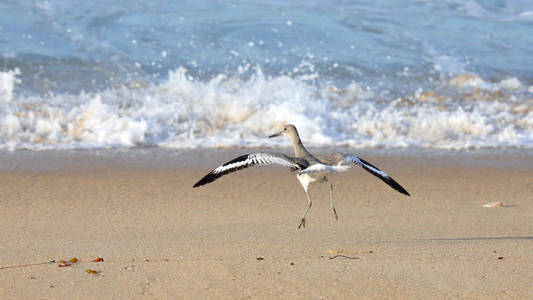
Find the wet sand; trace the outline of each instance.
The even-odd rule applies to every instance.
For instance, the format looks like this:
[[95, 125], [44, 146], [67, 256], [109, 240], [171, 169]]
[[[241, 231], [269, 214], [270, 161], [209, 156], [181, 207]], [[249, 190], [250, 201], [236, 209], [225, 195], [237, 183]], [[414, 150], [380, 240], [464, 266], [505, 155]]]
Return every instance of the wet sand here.
[[[0, 299], [94, 299], [259, 298], [317, 299], [366, 298], [488, 298], [533, 298], [533, 168], [531, 154], [495, 154], [395, 155], [366, 153], [363, 157], [388, 173], [410, 192], [412, 197], [402, 196], [362, 169], [332, 178], [339, 221], [335, 220], [330, 210], [327, 185], [311, 190], [314, 201], [305, 230], [296, 229], [307, 202], [304, 193], [295, 177], [288, 170], [272, 168], [252, 168], [226, 176], [211, 184], [194, 190], [191, 186], [220, 162], [230, 159], [242, 150], [227, 149], [197, 154], [193, 151], [122, 156], [114, 152], [99, 154], [29, 153], [15, 154], [3, 153], [0, 171]], [[67, 267], [58, 267], [58, 261], [73, 258], [81, 260]], [[505, 207], [483, 208], [482, 204], [501, 200]], [[90, 262], [97, 257], [102, 257], [104, 262]], [[98, 274], [86, 273], [89, 268]]]

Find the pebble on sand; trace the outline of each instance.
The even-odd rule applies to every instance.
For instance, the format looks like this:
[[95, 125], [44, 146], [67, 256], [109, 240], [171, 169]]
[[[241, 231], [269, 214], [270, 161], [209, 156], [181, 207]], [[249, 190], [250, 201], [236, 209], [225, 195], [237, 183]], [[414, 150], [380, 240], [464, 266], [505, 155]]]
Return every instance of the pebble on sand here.
[[504, 206], [503, 202], [499, 201], [495, 201], [493, 202], [487, 203], [481, 206], [484, 207], [488, 208], [497, 207], [504, 207]]

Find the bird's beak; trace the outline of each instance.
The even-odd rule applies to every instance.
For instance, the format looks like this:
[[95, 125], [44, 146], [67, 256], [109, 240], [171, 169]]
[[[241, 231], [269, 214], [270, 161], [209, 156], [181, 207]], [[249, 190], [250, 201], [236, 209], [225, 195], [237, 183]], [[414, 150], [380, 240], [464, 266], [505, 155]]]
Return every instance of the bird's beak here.
[[272, 138], [277, 137], [282, 135], [284, 133], [281, 131], [279, 132], [278, 132], [269, 136], [269, 138]]

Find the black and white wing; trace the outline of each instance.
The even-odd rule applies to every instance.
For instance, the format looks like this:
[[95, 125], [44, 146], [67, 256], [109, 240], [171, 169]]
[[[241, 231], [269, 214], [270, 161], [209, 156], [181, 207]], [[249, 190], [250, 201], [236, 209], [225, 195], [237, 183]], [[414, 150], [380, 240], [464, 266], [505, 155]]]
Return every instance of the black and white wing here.
[[305, 168], [309, 165], [307, 161], [287, 156], [280, 153], [250, 153], [238, 157], [216, 168], [197, 182], [193, 187], [198, 187], [214, 181], [220, 177], [233, 172], [256, 165], [275, 165], [288, 167], [294, 170], [300, 170]]
[[369, 172], [383, 181], [391, 187], [399, 192], [408, 196], [411, 196], [405, 189], [392, 178], [387, 174], [371, 164], [364, 160], [352, 154], [348, 154], [343, 157], [343, 160], [338, 164], [347, 163], [351, 163], [362, 166], [365, 170]]

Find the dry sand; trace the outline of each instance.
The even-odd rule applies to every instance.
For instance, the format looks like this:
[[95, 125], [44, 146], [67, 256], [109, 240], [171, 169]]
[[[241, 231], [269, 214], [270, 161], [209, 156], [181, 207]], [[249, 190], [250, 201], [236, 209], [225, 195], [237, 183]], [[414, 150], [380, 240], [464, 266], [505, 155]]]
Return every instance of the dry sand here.
[[[314, 299], [409, 298], [430, 299], [449, 298], [488, 299], [509, 298], [518, 299], [533, 298], [533, 170], [531, 155], [465, 155], [457, 160], [453, 153], [446, 156], [363, 156], [390, 174], [411, 193], [413, 197], [404, 197], [361, 169], [332, 178], [339, 220], [335, 221], [329, 207], [328, 190], [326, 185], [311, 190], [314, 204], [308, 216], [307, 229], [297, 230], [298, 218], [306, 207], [305, 195], [295, 177], [284, 169], [252, 168], [229, 175], [196, 190], [190, 187], [213, 167], [240, 152], [236, 150], [226, 150], [210, 161], [205, 154], [196, 166], [187, 163], [194, 155], [189, 153], [176, 163], [172, 155], [123, 159], [110, 155], [16, 154], [4, 154], [0, 178], [0, 299], [222, 299], [261, 298]], [[73, 258], [81, 260], [68, 267], [58, 267], [58, 261]], [[483, 203], [502, 201], [506, 207], [482, 208]], [[102, 257], [104, 262], [90, 262], [97, 257]], [[97, 274], [86, 274], [87, 269], [95, 270]]]

